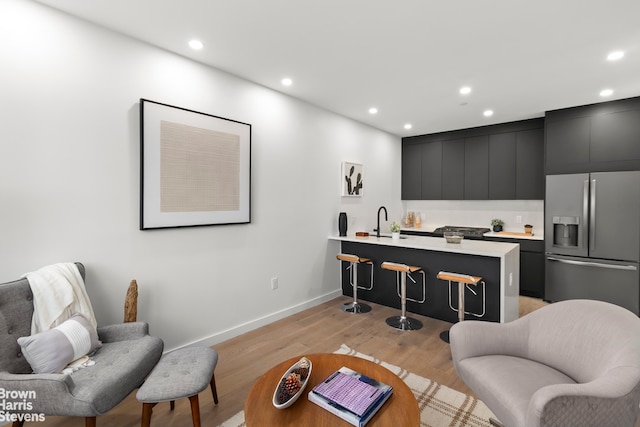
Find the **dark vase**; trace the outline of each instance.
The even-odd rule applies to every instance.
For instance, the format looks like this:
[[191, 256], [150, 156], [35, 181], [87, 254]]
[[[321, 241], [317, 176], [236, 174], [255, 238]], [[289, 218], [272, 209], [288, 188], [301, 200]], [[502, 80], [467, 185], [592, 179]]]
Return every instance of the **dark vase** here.
[[493, 227], [493, 231], [496, 232], [501, 232], [503, 229], [502, 225], [496, 225], [494, 226]]
[[338, 220], [339, 236], [346, 236], [347, 234], [347, 216], [346, 212], [340, 212]]

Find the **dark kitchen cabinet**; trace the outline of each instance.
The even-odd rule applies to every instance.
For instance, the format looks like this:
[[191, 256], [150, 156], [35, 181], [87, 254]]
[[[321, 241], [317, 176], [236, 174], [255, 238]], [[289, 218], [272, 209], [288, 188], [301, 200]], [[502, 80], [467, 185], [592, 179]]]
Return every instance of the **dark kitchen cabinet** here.
[[546, 165], [547, 169], [554, 170], [559, 167], [574, 165], [588, 165], [589, 159], [590, 119], [587, 117], [581, 117], [572, 119], [560, 121], [553, 121], [549, 120], [545, 123], [546, 143]]
[[540, 200], [544, 199], [545, 184], [544, 171], [544, 129], [541, 128], [519, 131], [516, 133], [515, 192], [515, 199], [524, 200]]
[[421, 199], [432, 200], [437, 200], [442, 198], [442, 170], [443, 166], [442, 157], [442, 143], [438, 141], [422, 143], [422, 162], [421, 185]]
[[544, 299], [545, 264], [544, 249], [544, 240], [538, 240], [490, 237], [485, 237], [485, 240], [501, 242], [516, 243], [520, 245], [520, 274], [519, 278], [520, 284], [520, 295]]
[[422, 191], [421, 187], [422, 175], [422, 144], [416, 143], [410, 144], [403, 144], [402, 151], [402, 163], [401, 186], [401, 194], [403, 200], [418, 200], [422, 198]]
[[520, 295], [544, 299], [545, 267], [545, 257], [543, 252], [534, 252], [522, 251], [520, 255]]
[[487, 200], [489, 195], [489, 136], [479, 136], [477, 137], [465, 138], [464, 173], [464, 199], [469, 200]]
[[544, 119], [533, 119], [522, 121], [433, 134], [402, 138], [402, 200], [477, 200], [542, 199], [544, 195]]
[[545, 133], [545, 174], [551, 174], [597, 172], [631, 170], [640, 170], [640, 97], [632, 98], [546, 112]]
[[490, 135], [489, 140], [489, 199], [498, 200], [507, 200], [516, 198], [516, 164], [517, 142], [517, 136], [516, 132], [507, 132], [498, 134]]
[[632, 159], [640, 159], [640, 110], [633, 110], [614, 113], [597, 115], [591, 118], [591, 132], [590, 161], [595, 162], [599, 162], [620, 161]]
[[464, 199], [465, 153], [465, 139], [458, 139], [456, 140], [450, 140], [442, 142], [442, 190], [441, 195], [443, 200], [460, 200]]

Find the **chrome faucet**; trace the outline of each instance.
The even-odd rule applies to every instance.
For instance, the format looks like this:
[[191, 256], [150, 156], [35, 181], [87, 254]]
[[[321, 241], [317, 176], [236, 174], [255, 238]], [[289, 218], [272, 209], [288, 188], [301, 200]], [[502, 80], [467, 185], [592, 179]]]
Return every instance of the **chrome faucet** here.
[[380, 235], [380, 213], [383, 209], [384, 210], [385, 216], [385, 221], [387, 221], [388, 220], [387, 211], [385, 207], [383, 206], [381, 206], [378, 211], [377, 216], [377, 236], [379, 239]]

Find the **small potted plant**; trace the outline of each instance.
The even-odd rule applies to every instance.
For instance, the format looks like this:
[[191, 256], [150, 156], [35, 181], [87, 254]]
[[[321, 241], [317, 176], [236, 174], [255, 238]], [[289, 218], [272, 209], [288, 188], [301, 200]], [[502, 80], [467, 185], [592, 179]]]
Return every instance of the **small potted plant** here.
[[534, 234], [532, 232], [533, 226], [529, 224], [525, 224], [527, 225], [524, 225], [524, 229], [526, 234], [530, 235]]
[[500, 219], [492, 219], [491, 223], [493, 231], [495, 232], [499, 232], [503, 230], [504, 221], [503, 221]]
[[399, 223], [394, 221], [394, 222], [391, 223], [390, 228], [392, 234], [392, 238], [395, 239], [399, 239], [401, 227]]

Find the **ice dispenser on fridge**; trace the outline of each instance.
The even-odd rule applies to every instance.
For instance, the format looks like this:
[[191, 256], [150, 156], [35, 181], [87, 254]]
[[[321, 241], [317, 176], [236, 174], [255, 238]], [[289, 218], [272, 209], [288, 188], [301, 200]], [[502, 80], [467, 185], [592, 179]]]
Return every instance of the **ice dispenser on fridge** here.
[[570, 247], [577, 247], [578, 245], [579, 217], [571, 216], [553, 216], [553, 246]]

